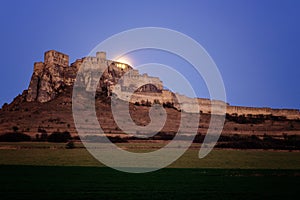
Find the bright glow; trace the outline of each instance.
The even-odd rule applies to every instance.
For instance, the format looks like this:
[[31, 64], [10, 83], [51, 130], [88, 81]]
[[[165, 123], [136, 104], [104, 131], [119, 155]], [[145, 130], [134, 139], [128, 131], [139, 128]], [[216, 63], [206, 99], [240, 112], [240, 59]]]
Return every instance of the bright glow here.
[[[126, 64], [131, 66], [132, 68], [133, 66], [133, 65], [129, 57], [124, 57], [126, 56], [119, 58], [118, 57], [117, 62], [118, 62]], [[124, 69], [126, 67], [124, 66], [119, 66]]]
[[117, 63], [117, 65], [116, 63], [117, 67], [124, 69], [126, 68], [126, 65], [121, 63]]

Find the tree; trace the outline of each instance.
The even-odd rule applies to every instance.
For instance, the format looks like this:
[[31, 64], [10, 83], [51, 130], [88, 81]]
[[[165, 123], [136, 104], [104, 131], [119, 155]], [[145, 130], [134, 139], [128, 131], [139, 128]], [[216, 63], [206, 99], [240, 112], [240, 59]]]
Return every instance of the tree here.
[[1, 135], [0, 136], [0, 141], [3, 142], [14, 142], [29, 141], [31, 140], [31, 137], [28, 135], [18, 132], [13, 132], [15, 133], [8, 133]]
[[16, 133], [19, 129], [17, 126], [13, 126], [12, 128], [14, 133], [15, 132]]
[[47, 132], [42, 132], [40, 138], [41, 141], [46, 141], [48, 137], [48, 136]]
[[152, 105], [150, 100], [149, 102], [147, 98], [146, 104], [144, 104], [148, 107], [150, 107]]
[[160, 104], [160, 101], [158, 99], [154, 99], [154, 104]]
[[39, 141], [40, 139], [40, 135], [38, 134], [36, 134], [36, 140]]
[[48, 139], [49, 142], [66, 142], [71, 139], [71, 136], [69, 132], [65, 131], [66, 132], [54, 132], [50, 135], [49, 135], [47, 139]]

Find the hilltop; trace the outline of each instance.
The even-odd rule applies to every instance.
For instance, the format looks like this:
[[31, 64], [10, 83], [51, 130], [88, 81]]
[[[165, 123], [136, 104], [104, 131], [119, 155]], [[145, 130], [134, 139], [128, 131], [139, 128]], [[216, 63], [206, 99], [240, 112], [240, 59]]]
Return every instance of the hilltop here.
[[[28, 89], [18, 96], [9, 104], [5, 104], [0, 111], [0, 134], [12, 132], [12, 127], [17, 127], [18, 131], [22, 132], [29, 135], [34, 138], [43, 132], [51, 133], [57, 131], [68, 131], [73, 135], [77, 135], [72, 114], [72, 94], [74, 82], [78, 71], [84, 62], [97, 63], [106, 66], [102, 77], [98, 82], [96, 93], [96, 106], [98, 119], [103, 129], [108, 135], [117, 136], [126, 136], [118, 127], [115, 122], [111, 112], [110, 99], [114, 90], [114, 86], [123, 78], [119, 89], [126, 93], [133, 92], [130, 102], [130, 110], [131, 116], [137, 125], [146, 125], [151, 121], [148, 114], [151, 105], [155, 103], [163, 105], [167, 113], [167, 121], [160, 134], [164, 136], [169, 135], [171, 139], [176, 132], [177, 132], [180, 120], [180, 112], [185, 111], [189, 111], [189, 98], [182, 96], [185, 100], [183, 104], [179, 104], [174, 93], [170, 91], [163, 89], [163, 83], [159, 78], [141, 74], [126, 63], [122, 63], [115, 61], [107, 60], [105, 52], [98, 52], [96, 57], [87, 57], [78, 59], [73, 63], [69, 65], [69, 56], [65, 54], [52, 50], [45, 52], [44, 62], [38, 62], [34, 63], [34, 68], [31, 80]], [[202, 136], [206, 134], [210, 119], [210, 105], [214, 103], [227, 108], [226, 120], [222, 135], [244, 135], [262, 137], [267, 135], [282, 138], [288, 135], [300, 135], [300, 114], [298, 109], [282, 109], [258, 108], [231, 106], [225, 102], [215, 101], [211, 101], [208, 99], [197, 98], [201, 110], [191, 112], [201, 112], [201, 118], [199, 123], [198, 134]], [[78, 77], [83, 85], [88, 85], [94, 80], [86, 80], [82, 77]], [[134, 91], [135, 85], [139, 81], [148, 83]], [[125, 113], [120, 112], [121, 116]], [[90, 89], [86, 87], [87, 92]]]

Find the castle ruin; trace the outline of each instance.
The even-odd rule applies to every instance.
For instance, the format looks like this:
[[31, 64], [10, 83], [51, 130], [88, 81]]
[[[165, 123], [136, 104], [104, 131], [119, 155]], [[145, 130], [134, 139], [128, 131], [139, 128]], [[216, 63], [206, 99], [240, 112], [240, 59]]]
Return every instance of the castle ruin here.
[[[183, 95], [175, 94], [168, 90], [163, 89], [163, 82], [157, 77], [152, 77], [145, 74], [140, 74], [138, 70], [134, 69], [128, 64], [110, 60], [107, 60], [105, 52], [97, 52], [95, 57], [85, 57], [77, 60], [69, 66], [69, 56], [54, 50], [51, 50], [44, 53], [44, 62], [38, 62], [34, 63], [34, 69], [28, 89], [26, 99], [28, 102], [37, 101], [43, 103], [50, 101], [57, 97], [66, 87], [73, 87], [78, 70], [84, 65], [88, 64], [92, 69], [94, 65], [99, 65], [103, 68], [103, 73], [100, 80], [93, 80], [98, 84], [97, 88], [97, 92], [105, 92], [109, 96], [114, 94], [119, 98], [124, 100], [130, 98], [130, 103], [141, 103], [146, 101], [150, 103], [170, 104], [180, 110], [190, 111], [192, 99]], [[192, 112], [210, 113], [212, 103], [221, 109], [225, 106], [228, 114], [245, 115], [265, 115], [284, 116], [290, 119], [300, 119], [300, 112], [296, 109], [283, 109], [257, 108], [237, 106], [231, 106], [225, 102], [200, 98], [196, 98], [199, 104], [200, 110]], [[82, 81], [88, 92], [88, 86], [92, 81], [84, 78]], [[183, 101], [179, 105], [177, 97]]]

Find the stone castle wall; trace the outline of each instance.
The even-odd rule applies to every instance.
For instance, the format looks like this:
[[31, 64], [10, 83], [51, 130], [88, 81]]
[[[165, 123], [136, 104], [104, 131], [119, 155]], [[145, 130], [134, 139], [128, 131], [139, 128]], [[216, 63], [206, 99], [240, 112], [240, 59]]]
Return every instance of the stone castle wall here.
[[[33, 101], [46, 102], [52, 100], [62, 91], [65, 86], [73, 86], [79, 69], [84, 65], [85, 67], [81, 74], [82, 79], [80, 81], [87, 91], [91, 91], [94, 85], [97, 85], [97, 92], [102, 92], [102, 88], [107, 88], [107, 95], [110, 95], [112, 90], [120, 78], [124, 76], [126, 80], [123, 85], [127, 89], [131, 87], [135, 84], [143, 80], [151, 83], [159, 89], [162, 89], [162, 83], [157, 77], [150, 77], [145, 74], [140, 76], [137, 71], [136, 80], [126, 79], [125, 73], [130, 71], [133, 68], [127, 64], [115, 61], [107, 60], [105, 52], [97, 52], [95, 57], [91, 56], [78, 59], [69, 66], [69, 56], [54, 50], [51, 50], [44, 53], [44, 62], [36, 62], [34, 65], [34, 71], [28, 88], [27, 101]], [[99, 68], [102, 73], [102, 77], [99, 82], [92, 73], [96, 73]]]
[[73, 84], [77, 70], [74, 68], [69, 68], [69, 56], [65, 54], [58, 52], [54, 50], [51, 50], [44, 53], [44, 62], [38, 62], [34, 63], [34, 70], [28, 89], [28, 93], [25, 99], [30, 102], [32, 101], [45, 102], [49, 101], [53, 99], [62, 91], [65, 86], [70, 86]]
[[300, 111], [296, 109], [274, 109], [266, 107], [264, 108], [242, 107], [244, 106], [227, 106], [227, 112], [228, 114], [247, 115], [261, 115], [259, 114], [265, 115], [284, 116], [288, 118], [289, 119], [300, 119]]
[[144, 90], [146, 90], [149, 92], [161, 92], [163, 88], [163, 84], [161, 80], [159, 78], [155, 77], [148, 76], [147, 74], [140, 75], [138, 71], [133, 69], [133, 70], [128, 71], [122, 78], [122, 90], [129, 90], [129, 92], [131, 88], [135, 90], [141, 87], [136, 86], [138, 85], [136, 84], [143, 85], [151, 85], [156, 86], [152, 89], [151, 87], [148, 88], [144, 88]]
[[44, 58], [44, 62], [46, 66], [52, 66], [53, 64], [65, 67], [68, 67], [69, 65], [69, 56], [60, 52], [54, 50], [50, 50], [46, 52], [45, 51]]
[[271, 114], [271, 110], [273, 109], [267, 108], [254, 108], [250, 107], [234, 106], [228, 106], [227, 109], [227, 113], [230, 114], [246, 115], [248, 114], [257, 115], [261, 114], [266, 115]]
[[143, 103], [148, 102], [152, 104], [157, 103], [164, 104], [162, 103], [167, 103], [176, 104], [175, 98], [173, 93], [167, 90], [162, 90], [162, 92], [161, 93], [145, 92], [134, 92], [134, 93], [126, 91], [118, 91], [116, 90], [118, 89], [114, 88], [114, 94], [116, 94], [118, 98], [128, 101], [132, 103]]
[[[52, 100], [62, 91], [65, 86], [73, 86], [77, 73], [83, 64], [88, 66], [86, 73], [93, 73], [92, 69], [99, 65], [104, 70], [102, 78], [99, 80], [86, 79], [83, 75], [82, 82], [88, 92], [90, 82], [98, 84], [97, 91], [101, 91], [103, 88], [107, 88], [107, 95], [114, 93], [121, 99], [128, 100], [133, 103], [137, 102], [141, 103], [147, 101], [152, 103], [157, 102], [162, 103], [171, 103], [176, 108], [187, 111], [192, 112], [211, 113], [211, 104], [215, 105], [216, 111], [221, 110], [225, 107], [228, 114], [246, 115], [250, 114], [255, 115], [263, 114], [264, 115], [285, 116], [290, 119], [300, 119], [300, 110], [286, 109], [257, 108], [237, 106], [231, 106], [224, 102], [213, 100], [200, 98], [194, 99], [163, 89], [163, 83], [159, 78], [149, 76], [146, 74], [141, 75], [138, 70], [135, 70], [127, 64], [114, 61], [106, 60], [106, 52], [97, 52], [96, 57], [87, 57], [77, 60], [69, 66], [69, 56], [51, 49], [44, 54], [44, 62], [38, 62], [34, 63], [34, 71], [30, 83], [26, 99], [28, 101], [33, 101], [46, 102]], [[194, 102], [198, 102], [199, 110], [194, 110]], [[137, 86], [145, 84], [147, 86], [139, 87]], [[180, 105], [178, 99], [182, 102]]]

